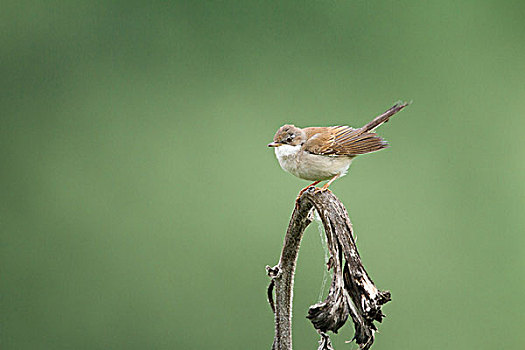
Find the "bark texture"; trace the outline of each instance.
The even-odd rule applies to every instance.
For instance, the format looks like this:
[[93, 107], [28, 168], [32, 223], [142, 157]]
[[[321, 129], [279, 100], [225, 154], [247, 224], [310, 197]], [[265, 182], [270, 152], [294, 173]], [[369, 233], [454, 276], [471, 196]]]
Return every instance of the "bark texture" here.
[[[292, 350], [291, 317], [294, 273], [301, 240], [305, 229], [313, 220], [313, 210], [317, 211], [323, 223], [330, 256], [327, 268], [332, 271], [333, 276], [327, 299], [310, 307], [308, 317], [320, 335], [319, 350], [333, 350], [327, 331], [336, 333], [342, 327], [350, 316], [354, 324], [355, 333], [353, 338], [361, 349], [367, 350], [372, 346], [376, 329], [374, 321], [381, 322], [384, 315], [381, 311], [382, 305], [391, 300], [390, 292], [378, 290], [363, 267], [353, 236], [352, 226], [345, 207], [333, 193], [327, 190], [323, 191], [312, 187], [298, 198], [286, 233], [279, 263], [273, 267], [266, 267], [271, 280], [268, 290], [268, 299], [275, 316], [275, 335], [272, 350]], [[275, 302], [273, 296], [275, 290]]]

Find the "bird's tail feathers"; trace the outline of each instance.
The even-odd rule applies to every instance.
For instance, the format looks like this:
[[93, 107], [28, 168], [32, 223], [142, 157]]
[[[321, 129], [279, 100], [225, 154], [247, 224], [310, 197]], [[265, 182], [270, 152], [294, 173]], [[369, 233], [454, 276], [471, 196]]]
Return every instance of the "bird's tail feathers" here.
[[384, 123], [388, 122], [389, 118], [410, 104], [412, 102], [397, 102], [395, 105], [379, 116], [375, 118], [372, 121], [360, 128], [361, 132], [365, 133], [366, 132], [371, 132]]

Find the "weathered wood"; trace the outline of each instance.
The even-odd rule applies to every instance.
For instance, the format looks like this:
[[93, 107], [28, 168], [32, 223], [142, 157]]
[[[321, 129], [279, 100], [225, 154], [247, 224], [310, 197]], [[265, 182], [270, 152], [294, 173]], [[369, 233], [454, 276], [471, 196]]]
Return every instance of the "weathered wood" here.
[[[381, 322], [384, 316], [380, 307], [390, 300], [390, 293], [376, 288], [363, 266], [353, 238], [352, 226], [345, 207], [332, 192], [311, 188], [303, 193], [297, 201], [286, 233], [279, 263], [274, 267], [267, 266], [267, 271], [272, 280], [268, 289], [269, 302], [275, 315], [275, 336], [272, 350], [292, 350], [291, 323], [294, 273], [301, 240], [305, 229], [312, 222], [314, 209], [319, 214], [325, 230], [330, 257], [328, 263], [328, 269], [332, 269], [333, 277], [328, 296], [324, 301], [309, 307], [308, 317], [321, 336], [318, 350], [333, 350], [327, 331], [337, 332], [344, 324], [350, 315], [354, 323], [355, 333], [353, 340], [364, 350], [369, 349], [374, 341], [375, 321]], [[276, 290], [274, 303], [272, 290]]]

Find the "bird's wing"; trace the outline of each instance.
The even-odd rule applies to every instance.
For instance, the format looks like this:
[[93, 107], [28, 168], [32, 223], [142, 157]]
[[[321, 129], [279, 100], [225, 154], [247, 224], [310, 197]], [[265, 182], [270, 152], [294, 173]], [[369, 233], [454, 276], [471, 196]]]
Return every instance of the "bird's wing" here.
[[318, 127], [313, 127], [304, 129], [307, 136], [307, 141], [304, 146], [304, 150], [313, 154], [326, 155], [330, 155], [351, 156], [373, 152], [388, 147], [388, 143], [372, 131], [389, 120], [389, 118], [407, 106], [410, 103], [405, 103], [399, 102], [382, 114], [370, 122], [359, 129], [355, 129], [348, 126]]
[[308, 140], [305, 144], [305, 151], [315, 154], [322, 155], [331, 155], [350, 156], [368, 153], [380, 150], [384, 148], [388, 147], [388, 143], [376, 134], [369, 132], [365, 132], [362, 128], [356, 129], [346, 126], [335, 126], [333, 127], [317, 127], [304, 129]]

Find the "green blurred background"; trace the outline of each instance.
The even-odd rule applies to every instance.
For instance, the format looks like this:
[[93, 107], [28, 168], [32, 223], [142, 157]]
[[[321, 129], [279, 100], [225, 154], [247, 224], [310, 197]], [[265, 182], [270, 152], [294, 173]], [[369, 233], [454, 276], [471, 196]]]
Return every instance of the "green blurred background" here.
[[[360, 126], [401, 99], [415, 102], [378, 131], [393, 145], [388, 150], [356, 159], [348, 176], [335, 182], [332, 189], [348, 207], [364, 262], [376, 285], [393, 293], [373, 349], [524, 349], [525, 239], [525, 144], [522, 137], [525, 124], [525, 4], [521, 1], [318, 1], [6, 1], [0, 13], [1, 39], [0, 206], [0, 348], [9, 349], [269, 349], [273, 338], [273, 318], [266, 301], [266, 265], [277, 263], [284, 234], [297, 192], [308, 183], [283, 172], [267, 144], [282, 123], [304, 126], [344, 124]], [[324, 255], [317, 223], [307, 230], [299, 257], [294, 306], [294, 348], [315, 350], [318, 338], [306, 315], [308, 306], [318, 301], [323, 275]], [[333, 339], [336, 350], [357, 348], [343, 343], [354, 335], [349, 324]]]

